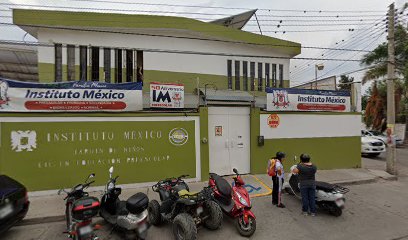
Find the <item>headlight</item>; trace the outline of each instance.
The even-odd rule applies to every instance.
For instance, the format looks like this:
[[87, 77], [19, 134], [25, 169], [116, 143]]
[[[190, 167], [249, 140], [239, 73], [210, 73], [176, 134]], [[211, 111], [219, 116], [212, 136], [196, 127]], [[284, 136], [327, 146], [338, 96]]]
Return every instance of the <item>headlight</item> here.
[[108, 185], [107, 189], [110, 190], [114, 189], [115, 186], [113, 182], [110, 182]]
[[245, 206], [249, 207], [249, 205], [247, 201], [237, 192], [236, 193], [241, 204]]

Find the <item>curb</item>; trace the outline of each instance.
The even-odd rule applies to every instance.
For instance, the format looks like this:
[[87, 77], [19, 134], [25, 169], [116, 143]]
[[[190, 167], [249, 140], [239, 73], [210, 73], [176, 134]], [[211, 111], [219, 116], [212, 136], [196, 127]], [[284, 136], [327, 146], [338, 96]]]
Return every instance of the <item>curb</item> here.
[[34, 218], [24, 219], [17, 224], [15, 225], [18, 226], [23, 226], [40, 224], [58, 222], [65, 221], [65, 215], [61, 215], [59, 216], [54, 216], [42, 217]]

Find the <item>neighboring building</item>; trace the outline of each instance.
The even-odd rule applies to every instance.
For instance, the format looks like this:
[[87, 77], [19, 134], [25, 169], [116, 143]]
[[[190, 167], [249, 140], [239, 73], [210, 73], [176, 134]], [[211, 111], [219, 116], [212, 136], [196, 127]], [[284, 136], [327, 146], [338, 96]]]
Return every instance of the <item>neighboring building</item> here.
[[[233, 166], [243, 173], [265, 173], [268, 159], [274, 156], [277, 151], [287, 151], [288, 168], [293, 157], [308, 152], [320, 169], [361, 167], [360, 148], [360, 114], [352, 112], [266, 112], [266, 87], [284, 88], [289, 86], [289, 60], [300, 53], [300, 44], [242, 31], [238, 19], [252, 16], [249, 12], [210, 23], [179, 17], [13, 9], [13, 22], [39, 40], [38, 63], [39, 82], [78, 80], [91, 80], [116, 83], [134, 81], [143, 82], [143, 90], [146, 95], [143, 101], [144, 110], [139, 112], [91, 113], [4, 113], [0, 119], [2, 138], [0, 149], [0, 171], [17, 178], [32, 190], [42, 190], [73, 186], [89, 172], [96, 172], [97, 185], [105, 185], [108, 167], [114, 165], [122, 183], [150, 183], [166, 177], [188, 174], [195, 180], [206, 180], [210, 171], [225, 175], [232, 174]], [[150, 82], [183, 84], [185, 88], [184, 109], [151, 109], [149, 105]], [[287, 104], [285, 96], [276, 100]]]
[[337, 90], [336, 76], [330, 76], [332, 77], [322, 78], [324, 79], [315, 80], [304, 83], [294, 86], [292, 86], [292, 88], [305, 89], [309, 89], [328, 90]]

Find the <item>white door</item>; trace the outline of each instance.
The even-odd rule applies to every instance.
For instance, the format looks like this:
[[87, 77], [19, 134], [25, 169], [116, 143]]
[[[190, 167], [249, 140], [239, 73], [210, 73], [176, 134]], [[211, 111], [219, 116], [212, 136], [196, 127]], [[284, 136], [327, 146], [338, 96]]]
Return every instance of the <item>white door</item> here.
[[222, 175], [228, 175], [233, 174], [232, 169], [235, 168], [241, 173], [250, 173], [250, 109], [246, 107], [209, 107], [209, 133], [210, 171]]

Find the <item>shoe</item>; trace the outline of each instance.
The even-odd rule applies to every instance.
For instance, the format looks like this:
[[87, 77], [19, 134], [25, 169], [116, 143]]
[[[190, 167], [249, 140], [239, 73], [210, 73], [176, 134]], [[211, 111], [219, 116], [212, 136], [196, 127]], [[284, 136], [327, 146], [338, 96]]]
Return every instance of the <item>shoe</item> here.
[[302, 215], [307, 216], [308, 216], [308, 212], [302, 212]]
[[280, 208], [285, 208], [285, 205], [281, 203], [277, 205], [276, 206]]
[[272, 203], [273, 205], [277, 205], [279, 203], [273, 202]]
[[314, 217], [317, 215], [315, 213], [311, 213], [311, 216]]

